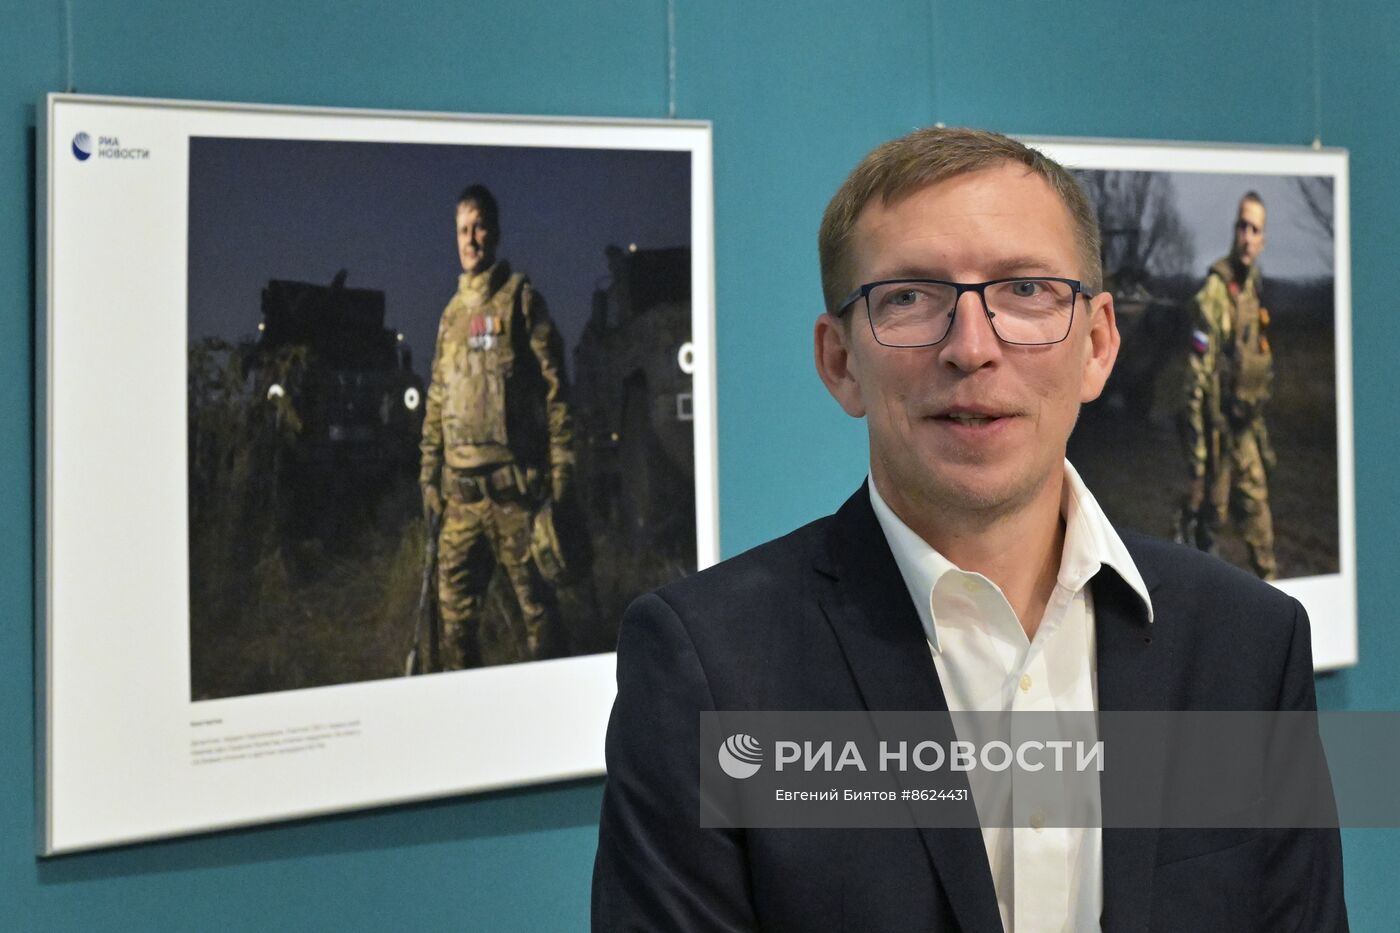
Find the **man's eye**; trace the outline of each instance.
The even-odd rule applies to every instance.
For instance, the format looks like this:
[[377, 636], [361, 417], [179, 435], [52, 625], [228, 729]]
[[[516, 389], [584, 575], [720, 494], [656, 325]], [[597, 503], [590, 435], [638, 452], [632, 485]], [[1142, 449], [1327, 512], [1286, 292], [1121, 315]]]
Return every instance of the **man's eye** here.
[[888, 299], [888, 303], [893, 306], [902, 307], [910, 306], [916, 304], [924, 298], [924, 294], [916, 289], [902, 289], [892, 293]]
[[1041, 282], [1036, 281], [1020, 281], [1011, 283], [1011, 294], [1018, 298], [1029, 298], [1036, 297], [1041, 291], [1043, 287]]

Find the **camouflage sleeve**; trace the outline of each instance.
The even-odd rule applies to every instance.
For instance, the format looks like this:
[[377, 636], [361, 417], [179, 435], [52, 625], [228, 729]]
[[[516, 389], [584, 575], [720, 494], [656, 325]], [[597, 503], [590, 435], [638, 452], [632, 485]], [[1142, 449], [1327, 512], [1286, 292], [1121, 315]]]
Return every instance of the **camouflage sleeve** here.
[[572, 466], [574, 461], [572, 416], [568, 402], [562, 338], [550, 317], [545, 300], [527, 282], [523, 288], [522, 300], [524, 317], [529, 329], [529, 342], [531, 350], [537, 359], [546, 389], [545, 395], [550, 464], [551, 468]]
[[443, 436], [441, 414], [444, 389], [444, 377], [441, 367], [443, 338], [454, 315], [456, 301], [449, 303], [440, 320], [431, 367], [430, 381], [426, 396], [424, 417], [420, 447], [421, 453], [420, 486], [435, 486], [439, 484], [443, 457]]
[[1212, 394], [1216, 346], [1219, 337], [1208, 312], [1211, 282], [1210, 278], [1188, 304], [1190, 339], [1185, 370], [1183, 425], [1183, 439], [1187, 458], [1193, 477], [1203, 477], [1206, 471], [1208, 452], [1208, 432], [1212, 426], [1211, 407], [1214, 400]]

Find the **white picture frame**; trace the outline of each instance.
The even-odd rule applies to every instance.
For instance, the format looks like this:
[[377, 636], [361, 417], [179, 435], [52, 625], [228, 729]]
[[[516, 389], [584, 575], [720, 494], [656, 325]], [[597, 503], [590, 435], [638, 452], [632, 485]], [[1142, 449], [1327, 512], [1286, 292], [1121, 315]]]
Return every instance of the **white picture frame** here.
[[[36, 403], [38, 695], [42, 831], [38, 851], [48, 855], [366, 807], [598, 775], [603, 772], [603, 738], [614, 691], [614, 655], [608, 651], [413, 677], [400, 676], [203, 699], [192, 688], [186, 366], [190, 332], [191, 146], [196, 139], [534, 151], [680, 153], [689, 166], [687, 246], [690, 250], [690, 340], [683, 364], [694, 384], [687, 399], [660, 399], [653, 409], [693, 422], [696, 565], [718, 560], [711, 130], [707, 122], [486, 116], [248, 105], [52, 94], [40, 106]], [[434, 319], [455, 287], [450, 219], [460, 185], [485, 178], [444, 177], [439, 236], [448, 256], [431, 267], [441, 278]], [[519, 250], [520, 213], [502, 196], [503, 257]], [[560, 320], [562, 299], [545, 284], [546, 270], [525, 268]], [[589, 255], [601, 263], [601, 243], [588, 244]], [[426, 365], [433, 351], [420, 347], [416, 358]], [[346, 190], [347, 204], [364, 194]]]
[[[1148, 267], [1147, 292], [1173, 290], [1166, 282], [1174, 272], [1179, 283], [1168, 302], [1184, 305], [1182, 268], [1194, 293], [1214, 260], [1228, 254], [1239, 200], [1250, 189], [1259, 192], [1267, 209], [1266, 246], [1260, 257], [1266, 304], [1272, 291], [1296, 294], [1331, 283], [1330, 327], [1320, 302], [1311, 312], [1318, 351], [1300, 358], [1302, 340], [1280, 347], [1284, 332], [1275, 339], [1275, 398], [1266, 414], [1279, 456], [1270, 476], [1279, 571], [1275, 586], [1298, 599], [1309, 612], [1315, 669], [1332, 670], [1357, 664], [1356, 552], [1351, 347], [1351, 303], [1348, 152], [1342, 149], [1044, 137], [1022, 139], [1075, 172], [1161, 177], [1186, 244], [1174, 254], [1174, 269]], [[1168, 496], [1184, 493], [1186, 463], [1170, 406], [1174, 386], [1163, 383], [1142, 397], [1144, 431], [1115, 438], [1114, 464], [1076, 460], [1076, 441], [1096, 412], [1086, 407], [1069, 453], [1112, 519], [1121, 521], [1125, 512], [1147, 517], [1136, 530], [1167, 536], [1163, 481], [1180, 486]], [[1324, 417], [1286, 425], [1278, 401], [1285, 392], [1320, 405]], [[1094, 482], [1094, 476], [1109, 477], [1109, 470], [1133, 478], [1140, 500], [1126, 508], [1125, 496]], [[1095, 403], [1103, 417], [1127, 424], [1123, 410], [1134, 407], [1111, 388]], [[1132, 211], [1144, 232], [1161, 200], [1160, 191]], [[1125, 352], [1132, 327], [1126, 317], [1143, 301], [1118, 299]], [[1305, 312], [1285, 310], [1289, 302], [1280, 299], [1274, 330], [1282, 331]], [[1114, 275], [1111, 240], [1124, 232], [1105, 228], [1106, 274]], [[1234, 542], [1233, 562], [1249, 571], [1240, 542]], [[1078, 445], [1081, 457], [1093, 458], [1093, 442]], [[1111, 196], [1089, 185], [1091, 200]], [[1317, 217], [1302, 191], [1309, 183]], [[1312, 442], [1300, 437], [1317, 428]], [[1155, 512], [1142, 504], [1156, 498]], [[1124, 370], [1124, 352], [1115, 370]], [[1222, 556], [1232, 557], [1222, 540]]]

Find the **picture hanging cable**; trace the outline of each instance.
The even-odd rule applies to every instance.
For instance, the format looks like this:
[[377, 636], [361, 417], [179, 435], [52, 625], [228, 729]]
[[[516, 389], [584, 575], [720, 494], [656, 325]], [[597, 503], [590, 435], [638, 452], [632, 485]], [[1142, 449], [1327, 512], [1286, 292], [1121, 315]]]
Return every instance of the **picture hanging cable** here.
[[73, 77], [74, 65], [73, 20], [73, 0], [63, 0], [64, 39], [65, 61], [65, 92], [72, 93], [75, 89]]
[[1313, 28], [1312, 32], [1313, 48], [1313, 90], [1314, 136], [1312, 144], [1314, 149], [1322, 148], [1321, 129], [1321, 73], [1319, 0], [1313, 0], [1312, 7]]
[[941, 83], [939, 72], [940, 58], [937, 47], [939, 36], [939, 19], [938, 0], [929, 0], [929, 46], [928, 51], [930, 56], [929, 73], [934, 123], [934, 127], [943, 128], [942, 115]]
[[677, 111], [676, 100], [676, 86], [677, 80], [676, 61], [677, 57], [676, 42], [676, 25], [675, 0], [667, 0], [666, 8], [667, 58], [667, 117], [674, 119]]

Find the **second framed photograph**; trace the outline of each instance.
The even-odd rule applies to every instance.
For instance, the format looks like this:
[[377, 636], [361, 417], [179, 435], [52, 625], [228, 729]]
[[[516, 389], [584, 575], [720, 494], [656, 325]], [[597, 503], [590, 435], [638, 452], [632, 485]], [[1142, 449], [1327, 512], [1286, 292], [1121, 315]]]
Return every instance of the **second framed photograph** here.
[[710, 137], [707, 123], [477, 117], [221, 105], [55, 95], [48, 98], [40, 196], [45, 233], [41, 464], [46, 853], [600, 772], [618, 623], [632, 597], [717, 560]]
[[1315, 666], [1328, 670], [1357, 661], [1356, 577], [1351, 392], [1348, 158], [1343, 150], [1055, 139], [1025, 139], [1073, 171], [1091, 198], [1101, 227], [1104, 288], [1112, 292], [1122, 347], [1103, 396], [1083, 408], [1068, 454], [1113, 521], [1132, 530], [1170, 538], [1216, 555], [1298, 597], [1310, 614]]

